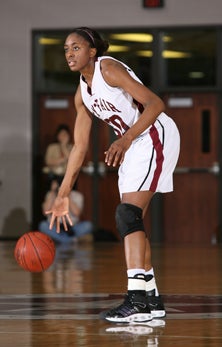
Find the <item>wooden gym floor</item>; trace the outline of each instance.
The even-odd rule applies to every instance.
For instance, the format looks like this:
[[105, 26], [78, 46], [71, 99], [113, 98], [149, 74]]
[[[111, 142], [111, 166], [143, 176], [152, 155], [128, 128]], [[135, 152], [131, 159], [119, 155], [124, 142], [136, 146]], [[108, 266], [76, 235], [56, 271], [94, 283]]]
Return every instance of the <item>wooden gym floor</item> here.
[[122, 300], [126, 287], [126, 279], [122, 243], [97, 243], [81, 245], [74, 245], [58, 247], [55, 262], [47, 272], [36, 274], [31, 274], [19, 268], [13, 257], [15, 242], [9, 241], [0, 241], [0, 346], [5, 347], [99, 347], [148, 347], [167, 347], [171, 346], [180, 347], [207, 347], [222, 346], [222, 248], [218, 246], [153, 246], [153, 263], [155, 267], [159, 290], [163, 296], [167, 312], [166, 319], [158, 322], [157, 326], [148, 324], [131, 326], [111, 324], [100, 319], [99, 312], [114, 306]]

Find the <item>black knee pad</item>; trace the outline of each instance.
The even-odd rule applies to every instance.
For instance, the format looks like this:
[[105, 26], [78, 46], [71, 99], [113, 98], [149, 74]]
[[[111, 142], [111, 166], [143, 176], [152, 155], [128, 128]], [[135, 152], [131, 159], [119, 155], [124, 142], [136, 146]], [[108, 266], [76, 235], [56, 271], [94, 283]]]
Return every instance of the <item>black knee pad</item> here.
[[126, 203], [122, 203], [117, 206], [116, 211], [116, 216], [115, 214], [117, 228], [122, 238], [131, 233], [138, 231], [143, 231], [145, 232], [142, 215], [143, 212], [142, 209], [134, 205]]

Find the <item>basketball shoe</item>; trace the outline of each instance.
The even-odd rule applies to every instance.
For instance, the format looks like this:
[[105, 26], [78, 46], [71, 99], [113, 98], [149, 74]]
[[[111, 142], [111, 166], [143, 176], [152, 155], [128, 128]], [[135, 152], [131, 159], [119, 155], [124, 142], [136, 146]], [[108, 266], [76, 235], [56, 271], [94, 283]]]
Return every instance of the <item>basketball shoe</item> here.
[[162, 318], [166, 316], [166, 313], [162, 299], [157, 290], [156, 285], [155, 279], [153, 275], [147, 275], [145, 276], [146, 286], [146, 294], [147, 302], [148, 304], [153, 317], [154, 318]]
[[110, 310], [103, 315], [103, 318], [108, 321], [118, 323], [129, 323], [134, 321], [137, 322], [143, 322], [152, 320], [152, 314], [151, 314], [149, 306], [147, 302], [147, 298], [139, 293], [135, 292], [130, 293], [132, 292], [129, 291], [125, 296], [124, 302], [120, 305], [115, 308]]
[[147, 303], [148, 305], [153, 318], [162, 318], [166, 316], [166, 313], [164, 305], [162, 299], [160, 295], [159, 296], [151, 295], [147, 295], [146, 297]]

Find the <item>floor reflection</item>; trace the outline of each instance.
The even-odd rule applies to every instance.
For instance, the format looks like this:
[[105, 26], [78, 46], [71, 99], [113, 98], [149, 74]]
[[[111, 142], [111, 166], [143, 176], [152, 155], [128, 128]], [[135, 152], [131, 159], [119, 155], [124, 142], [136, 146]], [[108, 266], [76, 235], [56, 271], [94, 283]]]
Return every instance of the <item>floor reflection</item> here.
[[183, 247], [154, 247], [153, 258], [156, 266], [159, 283], [166, 307], [167, 317], [163, 320], [154, 320], [145, 324], [111, 324], [99, 318], [101, 312], [117, 305], [123, 300], [126, 283], [126, 276], [122, 243], [71, 244], [67, 246], [57, 246], [56, 258], [53, 265], [46, 272], [33, 274], [23, 270], [18, 266], [13, 257], [14, 242], [0, 242], [0, 345], [7, 347], [59, 347], [96, 347], [100, 346], [111, 347], [169, 347], [174, 346], [217, 347], [222, 346], [222, 281], [221, 277], [222, 265], [222, 249], [218, 247], [201, 248]]

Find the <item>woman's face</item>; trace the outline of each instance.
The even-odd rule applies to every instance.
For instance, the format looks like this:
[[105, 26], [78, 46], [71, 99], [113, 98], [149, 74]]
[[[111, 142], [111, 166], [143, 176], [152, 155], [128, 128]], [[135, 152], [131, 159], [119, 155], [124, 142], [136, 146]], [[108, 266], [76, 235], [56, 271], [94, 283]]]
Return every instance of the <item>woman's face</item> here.
[[57, 136], [58, 141], [62, 144], [68, 144], [70, 140], [70, 136], [68, 132], [64, 129], [60, 131]]
[[81, 36], [75, 33], [72, 33], [67, 37], [64, 45], [65, 55], [68, 65], [71, 71], [81, 71], [85, 69], [88, 65], [90, 63], [91, 59], [95, 57], [96, 52], [96, 48], [91, 48], [89, 42], [87, 41]]

